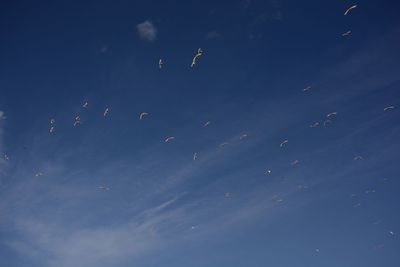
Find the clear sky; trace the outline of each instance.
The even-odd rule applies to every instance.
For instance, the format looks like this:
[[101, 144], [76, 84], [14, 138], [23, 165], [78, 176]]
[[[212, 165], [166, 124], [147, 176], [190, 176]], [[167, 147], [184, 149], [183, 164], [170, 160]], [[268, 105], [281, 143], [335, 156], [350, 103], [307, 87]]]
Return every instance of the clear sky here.
[[[2, 1], [0, 20], [0, 267], [132, 267], [188, 267], [338, 267], [398, 267], [400, 262], [400, 215], [398, 211], [400, 183], [400, 21], [398, 1], [243, 0], [221, 1], [16, 1]], [[200, 47], [204, 51], [192, 68], [191, 61]], [[354, 4], [358, 5], [345, 16], [344, 11]], [[140, 120], [141, 112], [149, 113]]]

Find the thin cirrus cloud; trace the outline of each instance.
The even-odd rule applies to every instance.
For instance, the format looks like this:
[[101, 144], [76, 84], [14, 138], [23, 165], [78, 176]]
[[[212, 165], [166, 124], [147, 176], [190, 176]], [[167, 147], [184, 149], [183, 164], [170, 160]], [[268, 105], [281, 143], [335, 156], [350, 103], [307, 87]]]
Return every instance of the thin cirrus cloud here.
[[157, 32], [157, 28], [154, 25], [150, 20], [145, 20], [145, 21], [136, 25], [137, 31], [140, 38], [145, 41], [149, 41], [151, 42], [156, 40], [158, 31]]

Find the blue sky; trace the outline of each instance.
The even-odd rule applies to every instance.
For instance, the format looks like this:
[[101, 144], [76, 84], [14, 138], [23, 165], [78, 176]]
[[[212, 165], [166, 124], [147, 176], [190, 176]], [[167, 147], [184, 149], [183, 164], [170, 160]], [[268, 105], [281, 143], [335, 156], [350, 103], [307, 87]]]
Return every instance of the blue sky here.
[[[400, 100], [400, 21], [397, 1], [334, 1], [237, 0], [231, 1], [63, 1], [5, 1], [0, 12], [0, 97], [0, 266], [15, 267], [145, 266], [240, 267], [380, 266], [397, 267], [400, 260], [400, 216], [396, 209], [399, 202]], [[204, 51], [194, 67], [189, 67], [198, 48]], [[345, 17], [343, 12], [354, 3], [358, 6]], [[55, 132], [49, 133], [51, 117], [55, 119]], [[81, 124], [74, 127], [75, 116], [80, 116]], [[142, 120], [138, 119], [141, 112], [150, 113]], [[161, 70], [158, 64], [160, 57], [165, 62]], [[169, 135], [176, 138], [168, 143], [164, 141]], [[341, 36], [350, 29], [351, 36]], [[111, 111], [103, 118], [106, 107]], [[81, 107], [87, 100], [88, 108]]]

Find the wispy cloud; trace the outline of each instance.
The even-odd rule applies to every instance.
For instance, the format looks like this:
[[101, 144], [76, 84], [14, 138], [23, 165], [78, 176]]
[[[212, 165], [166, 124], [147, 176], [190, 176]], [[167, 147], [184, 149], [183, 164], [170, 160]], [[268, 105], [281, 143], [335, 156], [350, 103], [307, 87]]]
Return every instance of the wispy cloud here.
[[147, 41], [152, 41], [156, 40], [157, 36], [157, 29], [154, 25], [150, 20], [147, 20], [143, 22], [136, 25], [137, 31], [141, 39]]

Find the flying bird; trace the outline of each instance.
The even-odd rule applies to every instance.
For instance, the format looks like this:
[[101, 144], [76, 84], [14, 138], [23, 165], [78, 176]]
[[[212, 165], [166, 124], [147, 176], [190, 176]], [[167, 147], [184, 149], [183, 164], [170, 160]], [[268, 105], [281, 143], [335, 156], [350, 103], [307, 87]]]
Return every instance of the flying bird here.
[[230, 192], [226, 192], [224, 195], [225, 198], [230, 198], [232, 194]]
[[363, 160], [363, 157], [361, 156], [356, 156], [352, 159], [357, 160]]
[[288, 140], [284, 140], [281, 144], [280, 142], [280, 147], [282, 147], [290, 141]]
[[165, 140], [166, 143], [175, 139], [175, 137], [171, 136], [169, 138], [168, 136]]
[[388, 232], [390, 233], [390, 235], [394, 236], [396, 234], [392, 231]]
[[344, 15], [350, 14], [349, 13], [349, 12], [358, 7], [356, 6], [358, 5], [354, 5], [350, 7], [345, 11]]
[[159, 69], [163, 69], [162, 68], [164, 64], [163, 60], [160, 58], [159, 61]]
[[335, 112], [332, 112], [326, 115], [328, 116], [325, 117], [329, 118], [333, 116], [335, 116], [339, 113]]
[[299, 164], [300, 163], [299, 160], [295, 160], [290, 164], [293, 166], [295, 166]]
[[342, 35], [343, 37], [348, 36], [350, 36], [352, 32], [350, 30], [344, 33], [342, 33]]
[[392, 110], [396, 107], [392, 106], [388, 106], [384, 108], [384, 110], [385, 112], [391, 110]]
[[142, 112], [139, 117], [141, 121], [145, 116], [149, 115], [147, 112]]
[[315, 128], [319, 126], [321, 124], [318, 122], [313, 123], [315, 124], [310, 125], [311, 128]]
[[196, 151], [193, 155], [193, 160], [195, 161], [198, 157], [198, 155]]
[[191, 66], [193, 68], [195, 64], [196, 64], [198, 59], [202, 56], [203, 52], [201, 48], [199, 48], [192, 61]]
[[273, 172], [272, 171], [268, 169], [269, 170], [266, 170], [265, 174], [268, 175], [269, 175]]
[[209, 124], [210, 126], [210, 123], [212, 122], [208, 121], [204, 123], [203, 126], [203, 127], [207, 127]]
[[110, 190], [109, 187], [103, 186], [99, 186], [99, 189], [103, 191], [109, 191]]
[[221, 148], [222, 148], [230, 143], [226, 142], [223, 142], [225, 143], [222, 143], [218, 146]]
[[9, 156], [6, 154], [4, 154], [4, 159], [8, 161], [9, 160], [10, 160]]
[[107, 116], [110, 110], [108, 107], [107, 107], [104, 112], [103, 115], [105, 118]]
[[43, 173], [41, 172], [37, 172], [35, 175], [35, 177], [39, 177], [43, 175]]
[[304, 88], [303, 91], [305, 92], [311, 90], [312, 87], [310, 86], [308, 86]]
[[324, 122], [324, 126], [325, 126], [332, 123], [332, 121], [330, 120], [325, 120]]
[[80, 125], [81, 123], [81, 121], [80, 116], [77, 116], [75, 117], [74, 126]]
[[86, 100], [82, 106], [83, 108], [87, 108], [88, 106], [88, 102]]
[[55, 119], [53, 118], [50, 119], [50, 124], [54, 124], [55, 123]]
[[248, 134], [244, 133], [246, 134], [242, 134], [239, 138], [241, 140], [242, 140], [248, 137]]
[[55, 131], [55, 127], [53, 126], [51, 126], [49, 130], [50, 133], [53, 133]]

